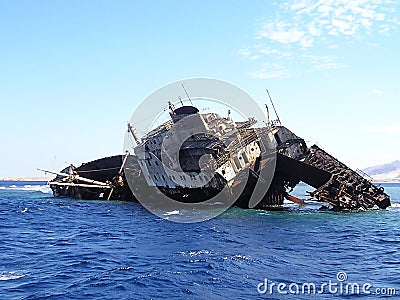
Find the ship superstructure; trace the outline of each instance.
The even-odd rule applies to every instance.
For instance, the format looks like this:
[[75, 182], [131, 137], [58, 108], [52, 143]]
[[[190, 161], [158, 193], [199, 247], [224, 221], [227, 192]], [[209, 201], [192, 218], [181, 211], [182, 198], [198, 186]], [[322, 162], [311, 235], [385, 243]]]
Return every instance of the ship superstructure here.
[[[257, 140], [257, 136], [251, 128], [257, 121], [251, 118], [244, 122], [235, 122], [228, 118], [221, 117], [215, 113], [200, 114], [198, 108], [191, 106], [183, 106], [176, 109], [170, 102], [171, 113], [171, 120], [154, 129], [142, 138], [142, 142], [134, 150], [146, 180], [149, 186], [155, 186], [166, 189], [191, 189], [201, 186], [203, 190], [214, 189], [220, 189], [223, 184], [231, 184], [238, 173], [252, 166], [261, 153]], [[204, 162], [203, 173], [200, 166], [201, 158], [208, 154], [209, 160]], [[185, 118], [185, 122], [180, 123]]]

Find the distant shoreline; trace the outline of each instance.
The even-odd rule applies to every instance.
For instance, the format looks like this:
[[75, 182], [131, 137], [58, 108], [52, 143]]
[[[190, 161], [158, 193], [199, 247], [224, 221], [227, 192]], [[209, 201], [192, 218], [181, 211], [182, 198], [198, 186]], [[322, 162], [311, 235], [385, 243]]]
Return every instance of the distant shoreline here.
[[52, 177], [0, 177], [0, 182], [5, 181], [30, 181], [35, 182], [42, 181], [46, 181], [46, 182], [52, 179]]

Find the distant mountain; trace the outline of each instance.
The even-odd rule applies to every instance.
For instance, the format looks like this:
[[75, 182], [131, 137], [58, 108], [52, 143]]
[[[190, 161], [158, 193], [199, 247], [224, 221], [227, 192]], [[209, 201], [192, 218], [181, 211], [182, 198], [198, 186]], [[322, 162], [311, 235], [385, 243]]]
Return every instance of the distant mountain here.
[[400, 182], [400, 161], [398, 160], [391, 163], [387, 164], [370, 167], [367, 168], [363, 170], [366, 173], [373, 178], [374, 181], [379, 182]]

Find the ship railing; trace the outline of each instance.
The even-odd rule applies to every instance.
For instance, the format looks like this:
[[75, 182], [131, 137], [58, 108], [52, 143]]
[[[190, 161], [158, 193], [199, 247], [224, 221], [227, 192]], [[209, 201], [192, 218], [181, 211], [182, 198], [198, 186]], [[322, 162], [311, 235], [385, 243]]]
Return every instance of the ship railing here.
[[368, 181], [371, 182], [373, 181], [373, 178], [362, 170], [357, 168], [356, 171], [358, 174]]
[[238, 121], [237, 124], [239, 124], [238, 127], [239, 130], [242, 129], [248, 128], [252, 126], [258, 122], [253, 118], [249, 118], [249, 119], [245, 121], [240, 123]]

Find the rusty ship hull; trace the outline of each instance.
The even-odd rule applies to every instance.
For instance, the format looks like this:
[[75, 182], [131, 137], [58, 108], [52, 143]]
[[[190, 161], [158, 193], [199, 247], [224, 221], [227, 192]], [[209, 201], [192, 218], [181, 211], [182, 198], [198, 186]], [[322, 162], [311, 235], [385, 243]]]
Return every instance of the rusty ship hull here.
[[[295, 200], [287, 193], [302, 181], [316, 190], [310, 195], [322, 203], [327, 203], [335, 211], [348, 210], [371, 209], [377, 207], [384, 209], [391, 205], [390, 198], [381, 187], [376, 186], [369, 180], [346, 166], [315, 145], [310, 148], [310, 152], [303, 161], [293, 159], [282, 154], [278, 154], [274, 176], [272, 182], [263, 199], [255, 208], [269, 210], [280, 209], [283, 205], [285, 199]], [[136, 189], [148, 194], [160, 192], [176, 200], [184, 202], [201, 202], [209, 199], [222, 191], [226, 183], [220, 178], [218, 188], [213, 189], [205, 188], [190, 189], [186, 188], [161, 188], [151, 189], [147, 185], [135, 156], [128, 156], [128, 167], [122, 173], [118, 173], [125, 155], [117, 155], [110, 157], [103, 158], [86, 163], [79, 167], [68, 166], [63, 172], [70, 172], [96, 181], [109, 182], [109, 186], [101, 187], [79, 186], [80, 180], [73, 177], [58, 176], [49, 183], [55, 197], [66, 197], [89, 200], [104, 200], [137, 201], [135, 196], [127, 182], [125, 172], [130, 172], [129, 176], [134, 176], [137, 183]], [[242, 194], [236, 201], [234, 205], [241, 208], [249, 208], [248, 201], [258, 180], [257, 175], [259, 168], [257, 163], [250, 167], [251, 171]], [[66, 185], [58, 185], [63, 182], [72, 184]], [[230, 197], [227, 193], [224, 197]]]

